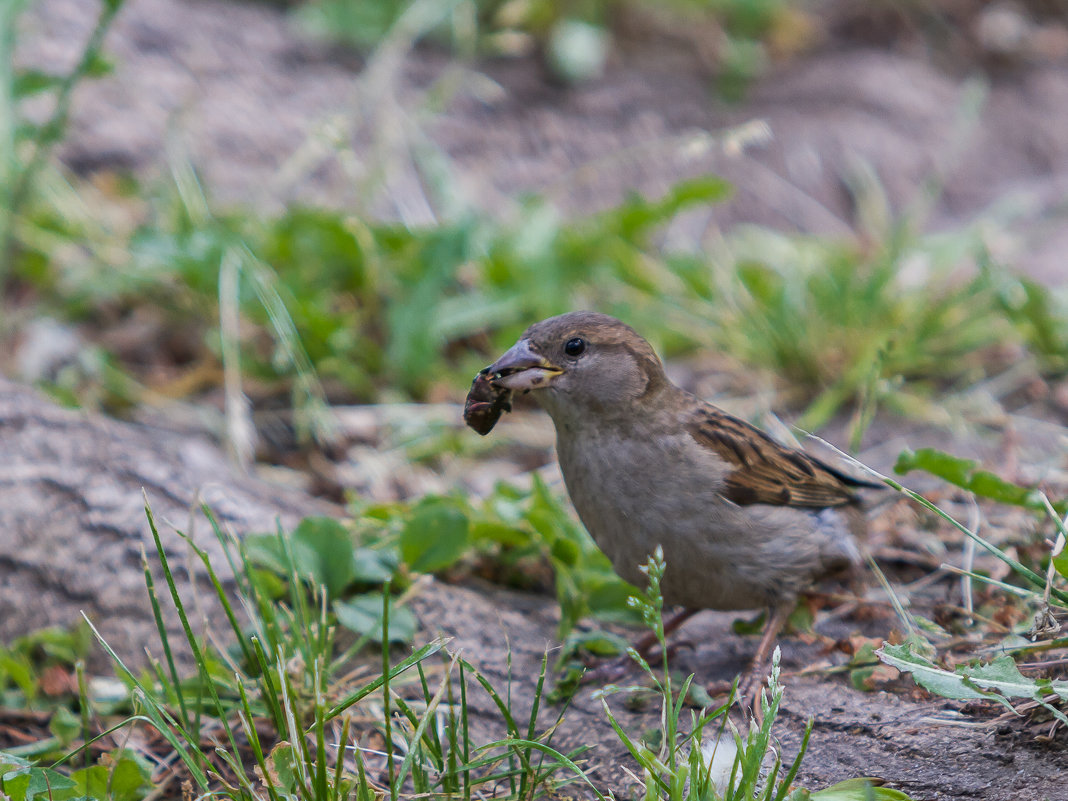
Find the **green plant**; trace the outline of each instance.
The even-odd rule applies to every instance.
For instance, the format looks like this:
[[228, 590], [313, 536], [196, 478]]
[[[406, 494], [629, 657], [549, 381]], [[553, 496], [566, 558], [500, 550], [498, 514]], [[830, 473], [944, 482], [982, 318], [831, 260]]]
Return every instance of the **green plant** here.
[[[169, 753], [162, 759], [182, 765], [163, 779], [164, 784], [180, 774], [198, 791], [237, 799], [268, 798], [363, 799], [429, 794], [470, 798], [482, 785], [511, 787], [509, 797], [530, 798], [546, 783], [565, 784], [581, 773], [571, 754], [557, 753], [550, 745], [553, 727], [542, 733], [537, 723], [547, 659], [544, 663], [528, 725], [521, 729], [513, 705], [470, 662], [448, 655], [433, 683], [423, 664], [443, 648], [435, 640], [394, 664], [388, 647], [381, 650], [381, 674], [352, 686], [351, 657], [356, 648], [336, 648], [326, 601], [360, 581], [385, 581], [375, 620], [382, 642], [391, 642], [398, 608], [390, 602], [391, 566], [382, 554], [338, 550], [345, 530], [328, 519], [308, 519], [293, 533], [257, 537], [247, 544], [231, 540], [214, 526], [236, 583], [237, 605], [204, 550], [189, 542], [211, 581], [234, 645], [220, 653], [194, 635], [151, 512], [146, 508], [163, 578], [163, 593], [178, 616], [184, 636], [175, 641], [166, 625], [153, 571], [145, 559], [146, 586], [157, 621], [162, 660], [154, 660], [148, 673], [138, 676], [101, 640], [138, 711], [91, 737], [88, 725], [79, 732], [83, 741], [47, 766], [11, 753], [0, 753], [0, 791], [30, 800], [75, 797], [137, 799], [164, 788], [139, 760], [119, 750], [89, 765], [89, 746], [132, 726], [147, 725], [157, 730]], [[486, 692], [501, 712], [506, 738], [483, 745], [471, 741], [467, 695], [476, 689]], [[383, 737], [384, 763], [358, 742], [377, 731]], [[370, 757], [386, 774], [386, 786], [373, 784], [363, 763]], [[358, 703], [369, 709], [372, 725], [354, 723], [350, 711]], [[191, 659], [195, 675], [183, 678], [178, 665]], [[81, 754], [87, 758], [85, 767], [67, 771]], [[210, 731], [214, 749], [201, 737]]]
[[981, 374], [989, 358], [989, 349], [1017, 338], [1011, 322], [997, 309], [989, 283], [985, 278], [961, 279], [956, 268], [980, 246], [964, 233], [939, 241], [931, 236], [893, 240], [866, 253], [852, 245], [778, 235], [762, 230], [753, 230], [729, 239], [729, 261], [718, 271], [721, 308], [715, 331], [721, 347], [737, 359], [764, 366], [817, 393], [798, 425], [811, 429], [821, 427], [843, 404], [861, 398], [905, 409], [901, 395], [924, 393], [924, 387], [945, 386], [965, 376]]
[[1055, 703], [1062, 705], [1068, 703], [1068, 681], [1025, 677], [1019, 670], [1012, 656], [1002, 655], [988, 662], [959, 665], [952, 671], [940, 668], [908, 646], [885, 644], [877, 653], [882, 661], [903, 672], [910, 673], [918, 684], [936, 695], [957, 700], [991, 700], [1019, 714], [1009, 699], [1024, 698], [1035, 702], [1062, 723], [1068, 726], [1068, 717]]
[[[0, 707], [29, 709], [67, 705], [75, 692], [70, 686], [70, 678], [84, 668], [83, 664], [91, 644], [91, 634], [83, 627], [67, 630], [53, 627], [40, 630], [16, 639], [8, 645], [0, 647]], [[42, 675], [52, 671], [54, 679], [51, 688], [42, 687]]]
[[817, 792], [792, 787], [807, 748], [813, 722], [808, 720], [795, 758], [782, 776], [783, 762], [773, 732], [784, 690], [779, 681], [779, 650], [775, 651], [767, 690], [758, 701], [762, 713], [759, 724], [751, 721], [746, 735], [742, 736], [727, 716], [734, 699], [715, 709], [692, 713], [684, 731], [682, 715], [694, 676], [690, 674], [676, 691], [668, 665], [668, 652], [663, 621], [663, 599], [659, 588], [666, 566], [659, 547], [642, 569], [649, 579], [648, 590], [634, 597], [632, 603], [657, 638], [662, 656], [662, 679], [633, 648], [628, 652], [646, 674], [661, 705], [661, 723], [656, 738], [631, 736], [612, 712], [606, 699], [620, 688], [608, 687], [602, 693], [602, 707], [613, 730], [642, 770], [645, 800], [683, 801], [687, 799], [711, 799], [715, 801], [801, 801], [878, 799], [882, 801], [907, 801], [908, 796], [899, 791], [875, 786], [867, 779], [849, 780]]
[[[497, 688], [473, 663], [446, 652], [440, 640], [424, 645], [397, 663], [383, 647], [378, 674], [353, 680], [349, 650], [339, 651], [329, 625], [326, 598], [351, 586], [359, 568], [335, 561], [340, 532], [324, 520], [307, 520], [295, 533], [256, 539], [245, 548], [216, 530], [237, 584], [234, 600], [204, 550], [189, 543], [214, 587], [233, 646], [220, 652], [195, 636], [150, 510], [145, 508], [157, 551], [158, 571], [145, 559], [145, 582], [157, 621], [162, 659], [138, 676], [101, 640], [127, 690], [128, 717], [106, 720], [106, 710], [81, 689], [83, 712], [53, 762], [41, 762], [42, 749], [0, 753], [0, 793], [30, 800], [81, 798], [133, 801], [162, 792], [178, 777], [196, 791], [233, 799], [292, 798], [369, 801], [377, 797], [471, 797], [479, 791], [496, 792], [507, 798], [528, 799], [577, 781], [604, 799], [579, 765], [583, 749], [564, 754], [551, 744], [567, 708], [563, 706], [547, 728], [541, 721], [549, 657], [543, 657], [530, 709], [520, 711], [508, 690]], [[682, 734], [681, 713], [692, 675], [676, 693], [669, 673], [662, 681], [643, 663], [664, 703], [664, 727], [658, 750], [628, 736], [605, 702], [609, 722], [647, 773], [647, 798], [905, 799], [903, 795], [862, 783], [843, 783], [814, 794], [789, 787], [805, 747], [780, 781], [771, 730], [782, 694], [775, 671], [763, 706], [765, 721], [744, 739], [725, 723], [726, 706], [692, 718], [688, 734]], [[485, 692], [499, 714], [504, 736], [481, 744], [473, 739], [468, 698], [474, 691]], [[92, 745], [125, 741], [125, 731], [143, 725], [158, 731], [156, 761], [175, 766], [163, 773], [122, 745], [102, 753]], [[664, 641], [658, 585], [664, 562], [654, 560], [649, 564], [650, 590], [635, 601], [635, 608]], [[717, 729], [734, 767], [712, 786], [711, 766], [701, 749], [702, 733]], [[395, 611], [386, 577], [378, 617], [382, 642], [390, 642]], [[162, 591], [180, 620], [182, 637], [172, 638], [155, 581], [157, 571], [163, 575]], [[287, 574], [288, 593], [268, 577]], [[444, 657], [438, 670], [428, 670], [437, 653]], [[183, 677], [179, 663], [192, 665], [193, 675]], [[367, 748], [370, 736], [381, 737], [381, 747]], [[50, 635], [34, 642], [65, 644]], [[355, 563], [370, 556], [357, 547]]]
[[[985, 663], [980, 661], [958, 665], [955, 670], [946, 670], [933, 662], [936, 650], [915, 627], [903, 644], [885, 643], [875, 654], [886, 664], [913, 675], [917, 683], [933, 693], [957, 700], [992, 700], [1011, 708], [1010, 698], [1025, 698], [1033, 701], [1067, 724], [1068, 719], [1056, 704], [1068, 703], [1068, 686], [1063, 682], [1028, 678], [1019, 672], [1013, 657], [1035, 650], [1064, 646], [1064, 638], [1035, 642], [1060, 630], [1057, 615], [1068, 613], [1068, 559], [1063, 552], [1068, 535], [1068, 501], [1051, 502], [1043, 491], [1014, 484], [988, 471], [978, 469], [977, 463], [931, 448], [904, 452], [894, 469], [899, 473], [921, 470], [950, 482], [974, 496], [1026, 509], [1046, 520], [1053, 530], [1044, 575], [1029, 567], [1017, 557], [983, 537], [917, 493], [855, 461], [854, 463], [946, 522], [979, 547], [1007, 565], [1018, 584], [1008, 583], [970, 569], [950, 568], [973, 581], [985, 583], [1021, 599], [1035, 611], [1029, 631], [1013, 632], [998, 649], [1009, 651]], [[908, 619], [903, 609], [897, 611]]]
[[384, 552], [396, 554], [412, 571], [437, 572], [451, 569], [490, 570], [499, 582], [528, 589], [539, 588], [540, 583], [551, 584], [561, 608], [560, 636], [565, 638], [579, 619], [591, 614], [605, 620], [636, 623], [641, 619], [627, 606], [634, 589], [616, 576], [609, 563], [580, 524], [574, 518], [561, 495], [535, 476], [529, 490], [498, 483], [491, 495], [479, 502], [460, 495], [426, 497], [411, 504], [375, 505], [358, 508], [357, 527]]
[[107, 760], [94, 765], [74, 770], [68, 776], [53, 768], [41, 767], [10, 753], [0, 751], [0, 789], [10, 798], [24, 799], [28, 801], [65, 801], [69, 799], [107, 799], [117, 801], [139, 801], [147, 795], [151, 788], [150, 766], [132, 750], [118, 749], [107, 754]]
[[665, 4], [644, 0], [584, 0], [578, 3], [561, 0], [528, 0], [519, 3], [502, 0], [416, 0], [404, 4], [382, 0], [311, 0], [297, 9], [296, 17], [309, 31], [368, 51], [393, 37], [400, 28], [414, 41], [425, 39], [449, 47], [461, 55], [520, 56], [543, 50], [550, 68], [558, 78], [571, 82], [598, 77], [605, 65], [609, 30], [627, 27], [615, 24], [628, 6], [659, 16], [661, 25], [678, 31], [695, 24], [706, 30], [719, 28], [724, 36], [716, 49], [717, 85], [725, 96], [738, 100], [752, 80], [767, 70], [769, 39], [786, 53], [798, 48], [806, 30], [801, 3], [788, 0], [676, 0]]
[[[1068, 508], [1068, 499], [1054, 503], [1039, 489], [1018, 486], [987, 471], [978, 470], [975, 461], [960, 458], [928, 447], [917, 452], [905, 451], [899, 458], [895, 471], [901, 473], [919, 469], [940, 477], [978, 496], [1036, 511], [1051, 522], [1056, 532], [1052, 542], [1048, 571], [1044, 577], [955, 519], [923, 497], [885, 476], [878, 476], [890, 487], [904, 494], [946, 521], [980, 547], [1006, 564], [1018, 578], [1024, 581], [1033, 596], [1041, 595], [1046, 606], [1052, 601], [1068, 612], [1068, 590], [1055, 586], [1055, 577], [1068, 581], [1068, 562], [1063, 555], [1064, 543], [1068, 535], [1068, 522], [1061, 519]], [[973, 577], [985, 581], [983, 577]]]
[[[26, 244], [23, 229], [37, 227], [27, 210], [36, 200], [37, 181], [47, 166], [54, 147], [67, 133], [71, 100], [75, 87], [86, 79], [106, 74], [110, 67], [102, 53], [105, 36], [125, 0], [104, 0], [95, 26], [85, 44], [77, 62], [67, 74], [51, 74], [36, 70], [16, 69], [13, 62], [16, 22], [25, 5], [25, 0], [13, 0], [0, 9], [0, 144], [0, 286], [10, 278], [10, 267]], [[21, 113], [21, 103], [29, 97], [43, 93], [52, 95], [52, 112], [44, 122], [33, 123]]]

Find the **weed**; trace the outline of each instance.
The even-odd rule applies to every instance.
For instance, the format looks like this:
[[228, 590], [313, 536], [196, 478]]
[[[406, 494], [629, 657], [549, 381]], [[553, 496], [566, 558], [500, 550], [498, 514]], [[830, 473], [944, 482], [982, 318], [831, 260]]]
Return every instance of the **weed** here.
[[659, 25], [683, 32], [688, 25], [721, 32], [723, 42], [716, 50], [717, 85], [724, 97], [739, 99], [752, 79], [764, 73], [770, 61], [769, 46], [781, 55], [801, 48], [808, 25], [800, 4], [789, 0], [683, 0], [669, 4], [666, 12], [650, 0], [632, 0], [625, 5], [611, 0], [589, 0], [580, 4], [549, 0], [518, 3], [501, 0], [415, 0], [406, 4], [383, 0], [315, 0], [298, 9], [297, 18], [310, 32], [366, 50], [376, 47], [400, 26], [416, 27], [419, 37], [449, 47], [461, 55], [517, 56], [545, 50], [548, 65], [559, 79], [576, 83], [599, 75], [606, 64], [608, 33], [625, 11], [623, 5], [663, 18]]
[[[75, 66], [65, 75], [15, 69], [13, 63], [16, 21], [24, 6], [23, 0], [6, 3], [0, 14], [0, 105], [4, 122], [0, 124], [0, 213], [0, 286], [9, 279], [9, 268], [21, 244], [20, 229], [26, 222], [27, 208], [34, 199], [38, 179], [47, 165], [54, 146], [66, 135], [73, 90], [83, 80], [105, 74], [110, 69], [102, 54], [104, 38], [125, 0], [105, 0], [96, 23]], [[23, 99], [42, 93], [52, 94], [52, 112], [44, 122], [34, 124], [18, 113]]]
[[1064, 639], [1055, 637], [1062, 627], [1058, 619], [1068, 613], [1068, 560], [1063, 553], [1068, 535], [1068, 500], [1053, 502], [1039, 488], [1019, 486], [977, 466], [975, 462], [930, 448], [902, 453], [894, 470], [899, 473], [921, 470], [952, 483], [973, 496], [1030, 510], [1053, 530], [1046, 542], [1048, 549], [1045, 574], [1030, 568], [1006, 548], [999, 547], [956, 519], [919, 494], [855, 461], [853, 463], [937, 516], [1008, 567], [1016, 584], [999, 580], [979, 572], [947, 565], [943, 567], [1023, 600], [1036, 612], [1028, 628], [1010, 632], [997, 647], [998, 656], [986, 662], [974, 661], [947, 671], [932, 660], [937, 650], [924, 636], [922, 628], [942, 632], [935, 626], [911, 626], [910, 616], [898, 606], [911, 633], [904, 644], [885, 643], [876, 653], [879, 659], [900, 671], [912, 674], [916, 682], [932, 693], [958, 700], [993, 700], [1013, 710], [1010, 699], [1025, 698], [1050, 712], [1058, 721], [1068, 726], [1068, 718], [1061, 709], [1068, 700], [1068, 682], [1024, 677], [1013, 658], [1033, 651], [1064, 647]]
[[[0, 752], [0, 791], [33, 801], [49, 798], [117, 798], [129, 801], [164, 792], [179, 779], [197, 792], [237, 799], [271, 798], [348, 799], [432, 797], [469, 798], [483, 790], [526, 801], [578, 781], [601, 800], [606, 797], [581, 768], [582, 750], [564, 753], [551, 744], [566, 711], [565, 705], [546, 729], [541, 722], [549, 658], [542, 660], [531, 707], [523, 711], [471, 663], [448, 652], [435, 640], [396, 663], [384, 647], [378, 677], [353, 682], [349, 651], [336, 649], [326, 602], [332, 590], [354, 581], [356, 566], [321, 559], [337, 552], [338, 531], [322, 520], [307, 520], [297, 532], [252, 540], [247, 549], [215, 527], [237, 584], [236, 606], [205, 552], [191, 543], [214, 587], [234, 644], [229, 652], [218, 652], [195, 637], [158, 536], [151, 510], [146, 508], [167, 596], [181, 623], [182, 636], [175, 641], [167, 627], [151, 570], [146, 559], [146, 584], [157, 619], [164, 664], [154, 660], [148, 673], [138, 676], [101, 640], [126, 688], [135, 714], [104, 724], [101, 708], [78, 683], [84, 717], [55, 725], [59, 758], [47, 765], [33, 758], [44, 749]], [[780, 779], [778, 750], [771, 732], [783, 691], [775, 668], [764, 704], [765, 722], [743, 738], [726, 720], [727, 705], [692, 717], [684, 735], [681, 714], [692, 675], [675, 691], [669, 673], [661, 680], [643, 664], [664, 706], [658, 750], [632, 738], [603, 701], [608, 721], [643, 770], [647, 798], [762, 799], [845, 798], [902, 799], [906, 796], [864, 783], [846, 783], [812, 794], [791, 787], [806, 745]], [[468, 697], [477, 687], [496, 707], [504, 736], [483, 744], [473, 741]], [[635, 608], [665, 644], [658, 585], [665, 565], [654, 558], [647, 567], [651, 587], [635, 601]], [[715, 728], [721, 748], [731, 753], [730, 770], [715, 773], [702, 747], [704, 735]], [[379, 597], [380, 640], [390, 642], [395, 615], [387, 578]], [[265, 562], [273, 573], [288, 573], [291, 591], [279, 598], [259, 571]], [[134, 726], [156, 731], [134, 751], [124, 746]], [[190, 657], [195, 676], [180, 676], [178, 652]], [[59, 644], [64, 655], [69, 641], [49, 635], [32, 642]], [[248, 623], [240, 625], [237, 610], [242, 608]], [[117, 744], [102, 754], [97, 745]], [[435, 668], [435, 653], [445, 657]]]
[[[324, 383], [335, 400], [375, 401], [391, 394], [417, 399], [461, 391], [474, 371], [533, 320], [585, 305], [625, 318], [670, 358], [709, 348], [726, 353], [740, 365], [767, 370], [787, 379], [808, 407], [799, 424], [815, 430], [846, 404], [856, 403], [855, 443], [878, 406], [914, 412], [932, 391], [982, 376], [999, 365], [990, 356], [1008, 343], [1024, 344], [1050, 372], [1064, 370], [1065, 318], [1054, 295], [992, 263], [974, 230], [920, 237], [905, 223], [883, 226], [882, 240], [865, 246], [744, 228], [720, 239], [709, 255], [667, 251], [658, 233], [680, 213], [724, 199], [731, 187], [712, 176], [683, 181], [655, 201], [633, 196], [615, 208], [584, 219], [563, 220], [548, 204], [532, 199], [501, 220], [458, 208], [443, 222], [407, 226], [331, 210], [294, 208], [264, 220], [244, 209], [216, 215], [190, 163], [175, 156], [172, 186], [166, 192], [138, 186], [86, 204], [87, 186], [69, 183], [46, 160], [52, 144], [63, 131], [69, 87], [99, 72], [101, 38], [119, 4], [106, 4], [76, 71], [53, 79], [23, 75], [18, 92], [45, 87], [60, 95], [52, 121], [25, 134], [35, 143], [27, 163], [13, 141], [5, 160], [9, 201], [3, 222], [9, 258], [7, 279], [35, 288], [41, 310], [100, 329], [138, 308], [151, 308], [163, 331], [179, 331], [195, 344], [172, 370], [203, 374], [207, 363], [221, 362], [232, 448], [244, 460], [252, 454], [249, 411], [243, 392], [261, 400], [288, 386], [302, 434], [322, 434], [328, 427]], [[175, 383], [153, 387], [152, 366], [102, 351], [80, 378], [56, 387], [66, 401], [102, 398], [111, 409], [173, 392]], [[123, 210], [133, 192], [139, 196], [137, 222], [112, 225], [99, 206]], [[971, 261], [983, 269], [968, 279], [957, 270]]]

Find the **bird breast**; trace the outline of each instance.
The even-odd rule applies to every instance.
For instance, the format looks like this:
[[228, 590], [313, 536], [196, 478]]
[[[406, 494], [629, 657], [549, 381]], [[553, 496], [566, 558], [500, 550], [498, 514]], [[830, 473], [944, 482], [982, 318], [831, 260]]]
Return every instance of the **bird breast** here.
[[557, 449], [566, 486], [580, 519], [623, 580], [645, 587], [645, 577], [639, 569], [659, 544], [668, 567], [662, 585], [665, 602], [699, 608], [748, 609], [764, 606], [794, 596], [831, 568], [829, 564], [855, 561], [857, 553], [846, 525], [835, 510], [807, 510], [766, 505], [738, 506], [721, 495], [729, 467], [717, 454], [699, 446], [685, 431], [669, 436], [642, 437], [605, 430], [558, 432]]

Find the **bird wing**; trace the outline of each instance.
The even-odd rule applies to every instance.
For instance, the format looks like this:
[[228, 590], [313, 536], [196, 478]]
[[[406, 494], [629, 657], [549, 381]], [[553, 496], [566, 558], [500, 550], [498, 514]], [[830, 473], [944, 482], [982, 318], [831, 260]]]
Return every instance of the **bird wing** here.
[[848, 476], [802, 451], [785, 447], [757, 428], [708, 404], [702, 404], [689, 427], [689, 432], [697, 443], [712, 450], [734, 468], [726, 475], [724, 496], [738, 505], [764, 504], [813, 508], [823, 508], [847, 505], [857, 501], [856, 487], [877, 487], [882, 486]]

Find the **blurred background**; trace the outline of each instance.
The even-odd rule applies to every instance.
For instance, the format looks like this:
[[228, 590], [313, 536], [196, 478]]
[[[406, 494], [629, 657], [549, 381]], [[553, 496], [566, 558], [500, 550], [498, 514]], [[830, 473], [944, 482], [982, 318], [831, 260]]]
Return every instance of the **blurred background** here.
[[1068, 410], [1068, 265], [1068, 10], [1059, 2], [795, 0], [261, 0], [17, 0], [4, 4], [0, 83], [0, 287], [0, 368], [7, 376], [42, 387], [61, 402], [217, 438], [245, 465], [328, 497], [397, 500], [458, 486], [485, 493], [497, 479], [551, 462], [548, 422], [520, 411], [486, 441], [463, 429], [458, 408], [474, 374], [537, 318], [590, 307], [630, 321], [666, 357], [674, 379], [746, 418], [774, 428], [772, 410], [855, 451], [899, 438], [910, 426], [1002, 434], [1006, 419], [1062, 433]]

